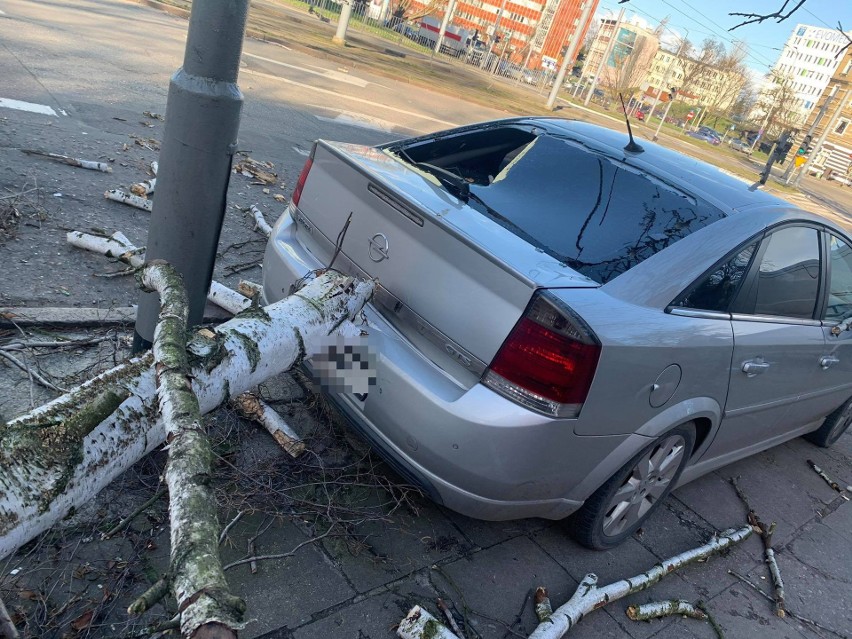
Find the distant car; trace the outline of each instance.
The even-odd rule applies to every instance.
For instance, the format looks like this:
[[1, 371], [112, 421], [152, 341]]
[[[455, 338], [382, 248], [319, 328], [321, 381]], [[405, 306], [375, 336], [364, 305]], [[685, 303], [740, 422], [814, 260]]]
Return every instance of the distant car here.
[[687, 131], [686, 134], [687, 136], [707, 142], [715, 146], [720, 144], [721, 140], [720, 138], [716, 136], [699, 130], [700, 131]]
[[735, 138], [728, 141], [728, 143], [731, 149], [740, 152], [750, 155], [752, 152], [751, 146], [745, 141], [738, 138]]
[[522, 72], [521, 77], [521, 81], [527, 84], [535, 85], [539, 82], [540, 76], [538, 72], [526, 69]]
[[263, 295], [270, 303], [284, 298], [294, 284], [329, 266], [356, 277], [376, 279], [376, 293], [365, 311], [371, 359], [352, 351], [342, 375], [373, 368], [369, 392], [352, 391], [352, 376], [325, 386], [327, 395], [403, 477], [447, 508], [481, 519], [566, 518], [576, 539], [592, 548], [610, 548], [635, 534], [675, 486], [803, 434], [822, 447], [837, 441], [852, 421], [852, 226], [842, 218], [810, 214], [715, 167], [642, 139], [643, 152], [626, 151], [626, 133], [571, 120], [527, 117], [473, 125], [375, 146], [317, 141], [298, 178], [292, 200], [271, 233], [263, 262]]
[[636, 109], [633, 114], [634, 118], [640, 121], [644, 121], [645, 119], [645, 114], [642, 110], [638, 109]]

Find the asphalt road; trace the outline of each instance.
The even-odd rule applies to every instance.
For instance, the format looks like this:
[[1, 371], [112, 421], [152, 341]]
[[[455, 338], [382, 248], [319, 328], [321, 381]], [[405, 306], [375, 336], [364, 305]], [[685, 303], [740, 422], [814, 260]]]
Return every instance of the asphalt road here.
[[[852, 599], [850, 506], [807, 467], [804, 460], [811, 457], [844, 485], [852, 479], [852, 434], [847, 434], [833, 450], [823, 451], [797, 440], [706, 476], [676, 491], [642, 532], [612, 552], [592, 553], [569, 541], [554, 522], [531, 520], [491, 524], [466, 519], [422, 500], [382, 521], [367, 522], [350, 540], [310, 544], [291, 559], [261, 563], [258, 575], [238, 568], [228, 573], [232, 587], [248, 601], [252, 623], [243, 635], [290, 638], [390, 637], [391, 628], [415, 602], [430, 606], [437, 595], [453, 601], [485, 639], [528, 633], [535, 621], [525, 597], [529, 588], [546, 583], [556, 604], [564, 601], [587, 571], [597, 572], [602, 583], [639, 573], [664, 558], [703, 543], [715, 531], [743, 524], [744, 511], [727, 480], [736, 474], [765, 521], [778, 520], [776, 542], [792, 609], [846, 634], [852, 623], [847, 603]], [[132, 277], [93, 278], [117, 267], [102, 258], [66, 246], [67, 229], [123, 230], [138, 246], [146, 242], [148, 213], [103, 200], [103, 191], [144, 179], [162, 133], [162, 121], [145, 113], [164, 113], [169, 77], [182, 61], [186, 22], [122, 0], [0, 0], [0, 199], [17, 203], [17, 226], [0, 232], [0, 306], [127, 306], [137, 299]], [[233, 176], [215, 276], [233, 286], [242, 276], [257, 281], [263, 242], [241, 209], [257, 202], [271, 222], [284, 208], [273, 196], [289, 193], [312, 141], [319, 137], [366, 144], [504, 115], [501, 111], [483, 108], [261, 42], [247, 41], [239, 83], [246, 97], [239, 146], [256, 160], [273, 162], [279, 180], [268, 186], [238, 174]], [[825, 631], [775, 616], [770, 605], [726, 572], [732, 567], [766, 588], [761, 544], [755, 537], [726, 556], [691, 568], [628, 600], [631, 604], [672, 597], [706, 601], [728, 637], [828, 637]], [[83, 537], [66, 547], [40, 545], [0, 565], [0, 594], [12, 609], [49, 609], [30, 594], [43, 587], [56, 607], [82, 583], [87, 597], [102, 598], [97, 592], [128, 554], [128, 537], [109, 545]], [[588, 616], [571, 637], [704, 638], [715, 636], [708, 625], [673, 618], [649, 624], [628, 622], [620, 602]], [[167, 555], [168, 533], [160, 520], [143, 517], [130, 539], [147, 561], [161, 567]], [[4, 367], [0, 376], [0, 410], [8, 417], [25, 408], [27, 379], [20, 371]], [[286, 552], [313, 534], [287, 520], [258, 542], [262, 552]], [[27, 147], [111, 163], [113, 173], [88, 172], [21, 153]], [[88, 636], [116, 636], [126, 617], [120, 605], [104, 612]], [[247, 519], [230, 532], [236, 542], [222, 551], [236, 559], [262, 522]], [[120, 516], [133, 508], [128, 501], [103, 499], [93, 512]], [[65, 571], [70, 585], [47, 579], [32, 585], [43, 567]], [[84, 617], [87, 599], [77, 600], [62, 629]], [[825, 197], [837, 208], [845, 207], [847, 192], [831, 188]], [[290, 417], [309, 413], [308, 407], [290, 403]], [[109, 496], [125, 497], [132, 491], [124, 484]], [[136, 488], [139, 504], [150, 495]], [[147, 584], [130, 581], [137, 594]], [[249, 472], [259, 472], [247, 455]], [[44, 562], [32, 569], [34, 556]]]

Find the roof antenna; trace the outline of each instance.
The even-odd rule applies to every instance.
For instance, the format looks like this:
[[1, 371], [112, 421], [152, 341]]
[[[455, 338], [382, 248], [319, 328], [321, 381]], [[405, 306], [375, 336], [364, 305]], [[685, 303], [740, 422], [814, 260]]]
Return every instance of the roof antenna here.
[[629, 142], [624, 148], [625, 151], [633, 153], [640, 153], [644, 152], [644, 148], [635, 142], [625, 104], [621, 92], [619, 96], [624, 114], [629, 137]]

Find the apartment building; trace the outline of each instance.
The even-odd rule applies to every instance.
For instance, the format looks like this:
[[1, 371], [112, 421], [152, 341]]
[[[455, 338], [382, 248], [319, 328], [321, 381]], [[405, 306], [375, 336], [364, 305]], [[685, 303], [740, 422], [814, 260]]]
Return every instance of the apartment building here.
[[849, 41], [845, 34], [836, 29], [801, 24], [797, 24], [783, 47], [782, 51], [772, 69], [768, 83], [762, 90], [757, 104], [771, 102], [771, 94], [782, 84], [792, 93], [791, 116], [787, 119], [795, 126], [801, 126], [809, 118], [828, 84], [840, 64], [840, 58], [836, 55]]
[[[583, 69], [583, 77], [592, 78], [600, 68], [599, 84], [603, 86], [620, 85], [639, 85], [642, 81], [659, 49], [659, 41], [656, 33], [628, 20], [624, 20], [619, 23], [615, 18], [602, 18], [600, 22], [598, 32], [589, 47]], [[630, 74], [630, 78], [618, 78], [624, 74]], [[606, 55], [605, 63], [600, 64]]]
[[[493, 42], [499, 37], [495, 50], [502, 53], [505, 47], [508, 56], [516, 61], [524, 61], [529, 57], [528, 67], [534, 69], [544, 66], [553, 66], [561, 60], [563, 48], [573, 37], [585, 38], [587, 28], [581, 30], [580, 17], [586, 2], [593, 3], [593, 13], [599, 0], [458, 0], [452, 21], [456, 25], [477, 34], [480, 39], [486, 42]], [[447, 3], [413, 0], [407, 13], [411, 15], [433, 15], [441, 19]]]
[[694, 66], [701, 64], [685, 56], [678, 56], [677, 53], [660, 49], [656, 53], [650, 63], [648, 71], [643, 80], [641, 87], [650, 96], [656, 95], [661, 89], [664, 96], [672, 87], [678, 88], [679, 100], [688, 104], [710, 106], [717, 111], [724, 111], [734, 104], [747, 79], [738, 70], [727, 70], [706, 66], [698, 69]]

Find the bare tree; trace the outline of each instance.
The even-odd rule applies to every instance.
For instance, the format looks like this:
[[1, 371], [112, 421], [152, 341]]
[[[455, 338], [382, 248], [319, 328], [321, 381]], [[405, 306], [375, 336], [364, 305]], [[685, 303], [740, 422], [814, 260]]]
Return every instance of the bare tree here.
[[714, 66], [713, 75], [711, 80], [712, 90], [703, 93], [702, 97], [706, 108], [712, 114], [721, 115], [729, 111], [734, 105], [739, 95], [746, 83], [746, 70], [744, 62], [747, 54], [747, 48], [745, 44], [737, 41], [729, 52], [725, 50]]
[[675, 61], [675, 82], [679, 83], [678, 88], [678, 94], [683, 97], [690, 94], [701, 98], [701, 86], [707, 79], [712, 77], [717, 66], [725, 54], [724, 46], [718, 41], [708, 38], [703, 41], [700, 49], [696, 49], [688, 40], [684, 45], [683, 52]]
[[606, 67], [601, 83], [607, 90], [612, 100], [617, 102], [619, 94], [628, 96], [637, 90], [647, 72], [650, 58], [653, 54], [653, 45], [647, 38], [639, 36], [630, 51], [613, 51], [614, 67]]
[[763, 113], [757, 125], [764, 130], [766, 135], [770, 137], [780, 135], [783, 131], [797, 127], [800, 123], [800, 115], [796, 94], [792, 87], [792, 81], [790, 77], [785, 75], [775, 75], [773, 78], [774, 84], [772, 88], [762, 91], [758, 100], [757, 111]]

